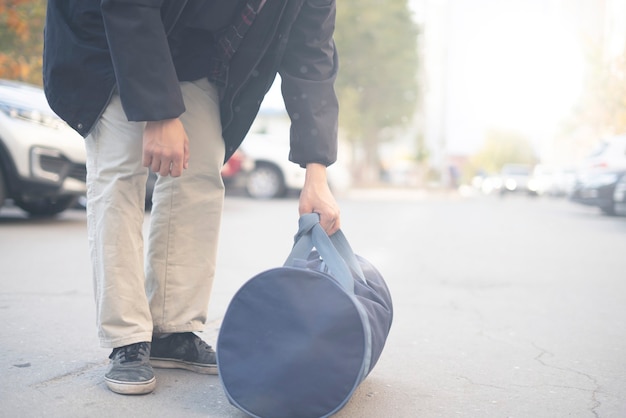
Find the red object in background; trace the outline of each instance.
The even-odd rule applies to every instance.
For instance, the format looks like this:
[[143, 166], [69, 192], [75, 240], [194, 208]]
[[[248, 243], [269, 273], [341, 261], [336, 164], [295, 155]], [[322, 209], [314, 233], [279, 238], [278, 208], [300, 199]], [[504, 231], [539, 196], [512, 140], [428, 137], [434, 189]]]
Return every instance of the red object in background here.
[[243, 159], [243, 155], [240, 151], [236, 151], [231, 157], [224, 165], [221, 171], [222, 178], [229, 178], [234, 176], [240, 171], [241, 171]]

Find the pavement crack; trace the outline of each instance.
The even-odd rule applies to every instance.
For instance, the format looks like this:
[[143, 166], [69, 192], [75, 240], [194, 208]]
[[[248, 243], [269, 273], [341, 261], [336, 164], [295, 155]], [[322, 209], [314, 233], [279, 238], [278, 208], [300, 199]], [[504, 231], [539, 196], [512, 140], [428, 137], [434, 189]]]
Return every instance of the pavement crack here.
[[474, 386], [488, 387], [507, 391], [507, 388], [500, 386], [489, 384], [483, 383], [479, 383], [474, 381], [468, 377], [461, 375], [457, 375], [457, 377], [466, 381], [470, 384]]
[[82, 375], [87, 372], [95, 368], [102, 367], [104, 363], [102, 361], [97, 363], [87, 363], [81, 367], [39, 382], [34, 383], [28, 386], [38, 389], [54, 384], [58, 383], [69, 377], [76, 377]]
[[589, 392], [591, 393], [591, 405], [590, 411], [596, 418], [600, 418], [597, 411], [600, 407], [601, 403], [597, 398], [598, 393], [600, 393], [601, 387], [596, 378], [591, 375], [572, 368], [555, 366], [547, 363], [544, 359], [544, 357], [555, 357], [554, 354], [534, 343], [531, 343], [534, 348], [539, 351], [539, 354], [533, 359], [544, 367], [550, 368], [576, 374], [584, 377], [592, 383], [594, 389], [589, 389], [577, 387], [552, 385], [550, 386], [560, 387], [579, 390]]

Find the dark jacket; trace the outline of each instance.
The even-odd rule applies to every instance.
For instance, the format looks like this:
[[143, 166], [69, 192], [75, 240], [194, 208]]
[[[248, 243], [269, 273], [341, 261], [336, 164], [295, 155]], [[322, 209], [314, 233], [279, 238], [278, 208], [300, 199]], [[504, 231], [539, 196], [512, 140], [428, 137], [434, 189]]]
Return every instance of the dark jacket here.
[[[168, 46], [168, 35], [176, 25], [185, 24], [179, 20], [187, 0], [49, 0], [44, 40], [44, 88], [51, 107], [63, 119], [83, 136], [87, 136], [104, 110], [116, 86], [129, 121], [161, 120], [180, 116], [184, 111], [182, 97]], [[228, 81], [221, 98], [221, 117], [227, 159], [232, 155], [247, 133], [258, 112], [262, 100], [279, 72], [285, 104], [292, 121], [290, 139], [291, 147], [290, 160], [302, 165], [313, 162], [329, 165], [335, 161], [337, 149], [337, 118], [338, 108], [334, 87], [337, 70], [337, 55], [332, 37], [335, 17], [335, 0], [268, 0], [230, 62]]]

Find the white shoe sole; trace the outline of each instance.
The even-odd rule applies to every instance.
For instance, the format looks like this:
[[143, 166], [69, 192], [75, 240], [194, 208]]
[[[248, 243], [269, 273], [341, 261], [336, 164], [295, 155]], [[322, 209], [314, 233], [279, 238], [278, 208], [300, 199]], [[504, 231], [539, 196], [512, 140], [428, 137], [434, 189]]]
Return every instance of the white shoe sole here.
[[155, 358], [150, 358], [150, 362], [152, 367], [156, 368], [167, 369], [182, 369], [192, 371], [201, 374], [214, 375], [218, 375], [218, 370], [217, 365], [208, 365], [204, 364], [187, 362], [178, 360]]
[[132, 395], [138, 395], [151, 393], [155, 389], [156, 383], [156, 379], [155, 377], [145, 382], [128, 382], [111, 379], [105, 377], [106, 383], [110, 390], [114, 392], [119, 394]]

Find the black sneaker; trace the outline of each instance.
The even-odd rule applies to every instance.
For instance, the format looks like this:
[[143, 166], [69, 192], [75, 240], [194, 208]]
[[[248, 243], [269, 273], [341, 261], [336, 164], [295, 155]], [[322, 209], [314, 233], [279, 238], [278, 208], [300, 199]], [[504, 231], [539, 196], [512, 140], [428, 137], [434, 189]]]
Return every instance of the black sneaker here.
[[108, 372], [105, 375], [105, 380], [110, 390], [120, 394], [146, 394], [152, 392], [156, 386], [156, 381], [152, 367], [149, 361], [150, 343], [146, 342], [141, 342], [117, 348], [114, 349], [109, 357], [111, 360]]
[[188, 370], [203, 374], [218, 374], [215, 351], [205, 342], [199, 337], [190, 331], [186, 333], [174, 333], [166, 337], [160, 338], [153, 338], [150, 356], [150, 360], [153, 366], [157, 368], [176, 368]]

